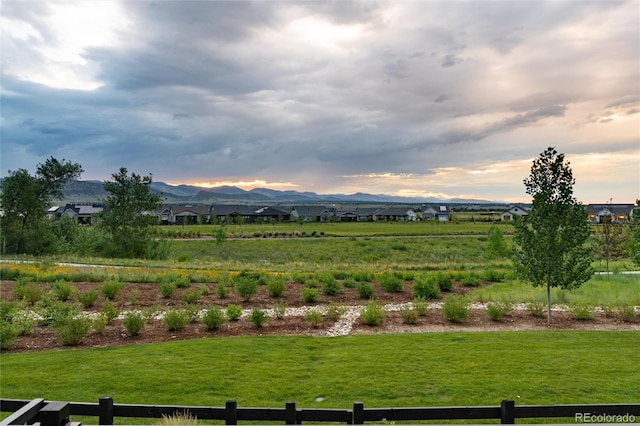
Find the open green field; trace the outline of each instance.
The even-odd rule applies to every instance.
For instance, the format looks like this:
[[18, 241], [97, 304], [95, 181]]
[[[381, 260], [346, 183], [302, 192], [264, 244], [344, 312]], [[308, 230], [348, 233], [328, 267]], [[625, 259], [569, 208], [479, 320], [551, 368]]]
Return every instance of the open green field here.
[[[494, 222], [478, 222], [462, 221], [458, 222], [454, 220], [446, 223], [441, 223], [433, 221], [407, 222], [319, 222], [301, 224], [295, 223], [255, 224], [231, 225], [223, 226], [229, 237], [261, 237], [275, 234], [296, 234], [302, 237], [339, 236], [402, 236], [447, 235], [487, 235], [490, 227], [494, 225], [499, 226], [505, 234], [511, 234], [514, 230], [513, 224]], [[160, 226], [156, 228], [159, 235], [174, 236], [186, 235], [207, 236], [212, 236], [215, 231], [220, 228], [220, 225], [175, 225], [173, 226]]]
[[[112, 396], [117, 403], [205, 405], [221, 406], [228, 399], [237, 399], [239, 406], [283, 406], [286, 400], [293, 400], [301, 407], [351, 407], [354, 401], [363, 401], [366, 407], [468, 405], [493, 405], [508, 397], [520, 404], [639, 402], [640, 386], [636, 369], [640, 362], [640, 332], [615, 332], [546, 331], [352, 336], [332, 338], [304, 337], [266, 337], [218, 338], [91, 350], [64, 349], [43, 353], [3, 353], [0, 359], [0, 389], [2, 397], [96, 402], [100, 396]], [[513, 279], [509, 258], [490, 258], [487, 254], [487, 224], [369, 224], [348, 224], [237, 225], [245, 233], [269, 233], [273, 235], [244, 237], [238, 234], [217, 245], [215, 240], [171, 240], [168, 260], [154, 261], [68, 257], [26, 259], [36, 263], [0, 266], [3, 279], [30, 278], [40, 282], [67, 281], [101, 281], [115, 277], [127, 283], [158, 282], [165, 276], [187, 276], [192, 282], [217, 282], [220, 276], [245, 270], [257, 271], [262, 274], [344, 272], [342, 279], [360, 271], [372, 272], [397, 271], [409, 282], [414, 275], [443, 272], [457, 279], [491, 270], [500, 272], [505, 280], [484, 287], [470, 289], [473, 301], [506, 300], [516, 303], [544, 300], [544, 290]], [[553, 291], [553, 303], [583, 303], [600, 306], [640, 305], [640, 275], [615, 275], [611, 277], [595, 276], [576, 291]], [[123, 268], [103, 268], [54, 265], [61, 261], [100, 265], [127, 266]], [[628, 260], [612, 263], [612, 270], [619, 271], [634, 268]], [[303, 228], [306, 236], [274, 236], [274, 232], [299, 232]], [[212, 235], [214, 226], [202, 227], [203, 235]], [[510, 245], [509, 225], [504, 226], [506, 243]], [[596, 269], [603, 270], [602, 262], [593, 262]]]
[[100, 396], [112, 396], [117, 403], [201, 405], [222, 406], [227, 399], [237, 399], [239, 406], [282, 407], [287, 400], [295, 401], [300, 407], [350, 407], [354, 401], [363, 401], [367, 407], [472, 405], [492, 405], [510, 397], [520, 404], [584, 403], [636, 403], [640, 393], [637, 368], [640, 363], [640, 335], [635, 332], [542, 331], [538, 332], [438, 333], [428, 334], [351, 336], [335, 338], [301, 337], [251, 337], [197, 340], [92, 350], [61, 350], [47, 353], [3, 354], [2, 359], [1, 395], [6, 398], [43, 398], [52, 400], [97, 401]]

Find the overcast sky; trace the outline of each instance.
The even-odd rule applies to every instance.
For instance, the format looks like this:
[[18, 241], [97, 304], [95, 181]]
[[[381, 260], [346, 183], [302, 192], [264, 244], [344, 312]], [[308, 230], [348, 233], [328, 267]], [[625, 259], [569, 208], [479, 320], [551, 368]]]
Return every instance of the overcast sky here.
[[357, 192], [410, 196], [467, 197], [513, 202], [529, 200], [522, 182], [530, 173], [532, 160], [550, 145], [566, 155], [576, 177], [575, 196], [584, 203], [631, 202], [640, 197], [640, 1], [257, 1], [3, 1], [1, 7], [2, 47], [1, 176], [21, 167], [31, 171], [50, 156], [80, 163], [85, 170], [81, 178], [106, 180], [121, 167], [171, 184], [192, 183], [350, 194]]

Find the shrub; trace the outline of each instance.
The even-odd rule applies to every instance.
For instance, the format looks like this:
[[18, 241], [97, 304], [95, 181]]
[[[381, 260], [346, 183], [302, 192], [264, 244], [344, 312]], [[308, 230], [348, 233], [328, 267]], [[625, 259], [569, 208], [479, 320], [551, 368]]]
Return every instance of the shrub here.
[[575, 319], [580, 320], [593, 320], [594, 318], [595, 307], [584, 304], [575, 304], [570, 307], [570, 310]]
[[216, 307], [212, 307], [207, 310], [202, 317], [202, 321], [207, 331], [211, 331], [216, 330], [223, 325], [226, 320], [225, 314], [220, 308]]
[[105, 315], [109, 322], [118, 317], [119, 313], [120, 313], [118, 307], [114, 304], [110, 302], [106, 301], [102, 306], [100, 311]]
[[123, 288], [123, 283], [117, 280], [107, 280], [101, 285], [100, 289], [104, 297], [108, 300], [112, 300], [116, 298], [119, 292]]
[[348, 278], [348, 273], [345, 271], [334, 271], [333, 274], [334, 278], [338, 280], [344, 280]]
[[372, 272], [368, 271], [354, 271], [352, 274], [353, 279], [354, 279], [359, 282], [369, 282], [373, 281], [374, 275]]
[[158, 288], [162, 297], [165, 298], [171, 298], [177, 288], [175, 284], [173, 282], [169, 281], [163, 281], [159, 283]]
[[315, 309], [307, 311], [304, 314], [304, 318], [307, 323], [311, 326], [314, 327], [318, 327], [322, 324], [323, 320], [323, 317], [320, 311], [319, 311]]
[[380, 285], [386, 292], [393, 293], [402, 292], [404, 283], [402, 279], [394, 274], [384, 273], [378, 276], [378, 281]]
[[309, 277], [310, 276], [306, 273], [300, 272], [296, 272], [292, 274], [292, 280], [296, 282], [301, 284], [305, 284], [306, 281]]
[[64, 302], [69, 300], [75, 289], [74, 287], [70, 285], [67, 281], [61, 280], [56, 280], [52, 285], [52, 291], [55, 297], [59, 300]]
[[191, 284], [190, 280], [188, 276], [181, 276], [173, 278], [170, 282], [177, 288], [187, 288], [191, 286]]
[[123, 322], [126, 332], [128, 336], [137, 336], [144, 326], [145, 322], [141, 314], [136, 312], [128, 312], [124, 317]]
[[489, 269], [484, 271], [481, 273], [481, 278], [486, 281], [493, 282], [499, 282], [503, 279], [505, 274], [501, 272], [499, 272], [493, 269]]
[[359, 282], [357, 285], [356, 290], [358, 294], [359, 297], [363, 299], [370, 299], [372, 298], [374, 294], [374, 290], [372, 285], [366, 282]]
[[441, 291], [445, 292], [447, 291], [451, 291], [452, 287], [452, 277], [448, 274], [446, 274], [442, 272], [438, 272], [435, 276], [434, 278], [435, 282], [440, 290]]
[[412, 304], [413, 308], [419, 316], [425, 316], [427, 312], [428, 306], [428, 304], [426, 300], [421, 298], [415, 298]]
[[619, 318], [626, 322], [631, 322], [635, 320], [636, 316], [634, 307], [629, 305], [625, 305], [618, 308], [617, 311]]
[[153, 305], [143, 309], [141, 313], [142, 317], [145, 322], [149, 323], [153, 320], [154, 320], [159, 310], [159, 306], [157, 305]]
[[253, 308], [250, 314], [249, 319], [252, 325], [252, 327], [257, 329], [262, 327], [266, 321], [267, 317], [266, 312], [258, 308]]
[[10, 322], [17, 311], [21, 309], [24, 304], [16, 301], [0, 300], [0, 319], [5, 321]]
[[108, 317], [104, 314], [101, 313], [94, 318], [92, 325], [93, 330], [97, 333], [100, 334], [104, 331], [109, 322], [109, 321]]
[[337, 321], [339, 319], [346, 313], [347, 309], [345, 306], [334, 303], [330, 303], [328, 307], [327, 308], [327, 318], [333, 321]]
[[88, 291], [77, 293], [76, 298], [83, 306], [84, 308], [88, 308], [93, 306], [97, 300], [98, 298], [98, 294], [96, 291], [92, 290], [88, 290]]
[[183, 309], [187, 314], [189, 323], [195, 323], [199, 318], [201, 309], [200, 305], [196, 304], [187, 304]]
[[499, 321], [503, 318], [505, 314], [511, 310], [511, 306], [507, 303], [493, 302], [489, 302], [486, 306], [485, 312], [489, 319], [493, 321]]
[[189, 305], [197, 304], [202, 294], [200, 290], [195, 288], [193, 289], [189, 289], [183, 292], [182, 296], [181, 297], [182, 301], [186, 304], [191, 304]]
[[458, 323], [464, 321], [468, 319], [470, 315], [470, 311], [469, 306], [467, 299], [461, 296], [450, 295], [445, 298], [443, 302], [441, 309], [441, 313], [444, 318], [452, 322]]
[[463, 286], [470, 287], [475, 287], [479, 286], [480, 282], [480, 278], [474, 274], [473, 273], [469, 273], [460, 278], [460, 282]]
[[363, 309], [362, 307], [361, 316], [363, 324], [371, 326], [377, 326], [383, 323], [386, 317], [386, 313], [383, 307], [378, 304], [375, 300], [370, 300], [366, 306]]
[[527, 304], [527, 311], [531, 313], [533, 316], [538, 317], [543, 317], [545, 313], [545, 305], [541, 302], [531, 302]]
[[233, 304], [231, 304], [226, 307], [226, 314], [230, 321], [238, 321], [240, 318], [242, 314], [242, 310], [241, 306]]
[[317, 290], [312, 288], [303, 288], [301, 291], [301, 298], [303, 302], [308, 303], [313, 303], [317, 301], [319, 296]]
[[330, 296], [334, 296], [338, 295], [342, 293], [342, 285], [336, 280], [331, 275], [331, 279], [327, 279], [323, 281], [322, 280], [323, 286], [323, 293]]
[[287, 304], [287, 303], [283, 301], [278, 303], [273, 307], [274, 315], [277, 319], [284, 319], [284, 318], [286, 314]]
[[53, 323], [54, 333], [59, 343], [64, 346], [74, 346], [79, 344], [88, 334], [92, 326], [93, 321], [89, 318], [78, 316], [68, 316]]
[[222, 299], [227, 298], [230, 291], [230, 289], [227, 285], [227, 284], [223, 282], [220, 282], [216, 284], [216, 293], [218, 297], [218, 298]]
[[14, 342], [18, 335], [18, 332], [15, 326], [10, 322], [0, 318], [0, 349], [6, 349]]
[[414, 298], [419, 298], [424, 300], [428, 300], [435, 299], [440, 296], [440, 289], [437, 284], [435, 279], [433, 277], [425, 275], [417, 277], [414, 280], [412, 289]]
[[266, 285], [267, 291], [271, 297], [279, 297], [283, 294], [286, 287], [285, 281], [284, 277], [278, 276], [271, 276]]
[[247, 302], [257, 293], [258, 289], [258, 283], [253, 277], [247, 276], [239, 276], [236, 280], [235, 285], [236, 291], [239, 297], [241, 297], [243, 301]]
[[189, 322], [189, 315], [186, 310], [180, 309], [172, 310], [166, 311], [163, 320], [166, 327], [168, 331], [182, 331], [186, 326]]
[[346, 278], [343, 282], [343, 287], [348, 288], [355, 288], [357, 284], [356, 280], [352, 278]]
[[36, 321], [31, 314], [27, 312], [22, 311], [20, 312], [16, 312], [13, 317], [12, 322], [19, 336], [27, 336], [32, 334], [33, 327], [36, 323]]
[[14, 287], [13, 292], [14, 297], [18, 300], [23, 300], [30, 304], [30, 305], [34, 305], [42, 299], [43, 295], [43, 290], [29, 279], [23, 278], [19, 278]]
[[59, 321], [68, 317], [72, 317], [78, 314], [80, 310], [78, 306], [74, 304], [61, 302], [57, 300], [52, 300], [44, 297], [38, 304], [40, 318], [39, 323], [42, 325], [49, 325]]
[[414, 309], [406, 307], [402, 307], [400, 310], [400, 314], [404, 324], [416, 324], [418, 319], [418, 312]]

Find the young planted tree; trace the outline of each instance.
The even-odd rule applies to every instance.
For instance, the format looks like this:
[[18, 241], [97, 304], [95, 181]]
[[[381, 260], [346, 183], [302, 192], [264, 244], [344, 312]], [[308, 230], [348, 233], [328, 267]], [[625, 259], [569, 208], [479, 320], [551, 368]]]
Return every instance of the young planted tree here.
[[157, 225], [158, 221], [155, 211], [161, 207], [161, 200], [159, 195], [150, 192], [149, 186], [152, 181], [151, 175], [143, 177], [134, 173], [128, 174], [127, 168], [121, 167], [118, 173], [112, 174], [113, 181], [104, 181], [104, 188], [109, 195], [104, 201], [106, 207], [101, 216], [100, 226], [104, 227], [109, 237], [109, 244], [104, 254], [112, 256], [141, 258], [154, 257], [152, 253], [155, 242], [152, 234], [153, 226]]
[[629, 223], [629, 230], [628, 255], [637, 266], [640, 266], [640, 199], [636, 201], [636, 205], [632, 211]]
[[[623, 225], [616, 223], [612, 220], [608, 220], [603, 222], [598, 226], [594, 236], [594, 252], [601, 260], [605, 260], [607, 278], [609, 278], [610, 267], [610, 261], [624, 258], [625, 254], [625, 247], [627, 240], [626, 230]], [[611, 201], [608, 208], [611, 210]]]
[[573, 186], [575, 182], [569, 163], [564, 161], [564, 155], [551, 148], [547, 148], [533, 163], [530, 176], [524, 182], [527, 194], [533, 196], [532, 207], [526, 218], [517, 218], [514, 238], [515, 248], [515, 265], [517, 273], [523, 278], [531, 282], [533, 286], [545, 286], [547, 291], [547, 322], [552, 323], [550, 288], [557, 287], [568, 289], [578, 287], [589, 279], [593, 273], [591, 266], [591, 252], [585, 244], [590, 234], [586, 209], [573, 196]]
[[50, 156], [43, 164], [39, 164], [34, 176], [30, 175], [26, 169], [11, 171], [9, 176], [3, 180], [0, 198], [0, 208], [3, 212], [0, 221], [2, 231], [3, 251], [9, 251], [17, 253], [30, 253], [35, 254], [41, 252], [47, 245], [43, 239], [43, 228], [48, 224], [44, 222], [46, 218], [46, 211], [50, 206], [52, 200], [62, 198], [62, 189], [69, 180], [78, 177], [83, 171], [79, 164], [70, 162], [63, 159], [62, 162]]

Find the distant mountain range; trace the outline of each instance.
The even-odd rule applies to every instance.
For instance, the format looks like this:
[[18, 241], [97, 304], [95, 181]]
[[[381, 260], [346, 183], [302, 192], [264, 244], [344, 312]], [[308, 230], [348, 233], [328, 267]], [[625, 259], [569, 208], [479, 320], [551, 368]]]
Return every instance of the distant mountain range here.
[[[420, 204], [425, 203], [495, 204], [495, 201], [472, 199], [449, 199], [410, 197], [403, 197], [380, 194], [357, 193], [348, 195], [344, 194], [318, 194], [314, 192], [282, 191], [264, 188], [255, 188], [247, 191], [233, 186], [224, 186], [212, 188], [206, 188], [189, 185], [170, 185], [163, 182], [152, 182], [151, 187], [152, 191], [159, 194], [165, 204], [250, 204], [254, 205], [285, 204], [386, 204]], [[66, 185], [63, 191], [64, 202], [96, 202], [106, 198], [107, 194], [103, 188], [103, 182], [91, 180], [86, 181], [74, 180]]]

